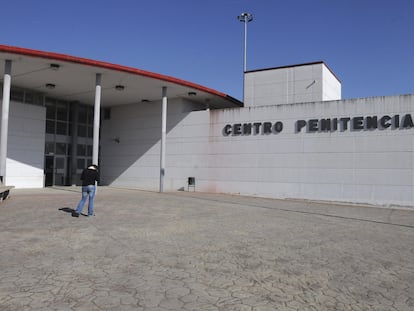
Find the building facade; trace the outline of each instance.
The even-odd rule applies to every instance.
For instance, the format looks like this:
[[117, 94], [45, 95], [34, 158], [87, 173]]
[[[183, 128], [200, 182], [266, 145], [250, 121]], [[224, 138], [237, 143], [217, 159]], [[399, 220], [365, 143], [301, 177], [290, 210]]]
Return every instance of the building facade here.
[[[328, 201], [389, 206], [393, 205], [414, 207], [414, 95], [404, 95], [341, 100], [341, 82], [323, 62], [305, 64], [245, 72], [245, 107], [221, 93], [193, 84], [168, 78], [160, 77], [149, 76], [149, 81], [134, 80], [130, 85], [145, 85], [136, 96], [140, 101], [123, 100], [119, 79], [108, 90], [108, 101], [103, 103], [99, 119], [99, 164], [104, 185], [159, 191], [170, 191], [189, 190], [189, 177], [192, 182], [190, 190], [278, 198]], [[6, 181], [18, 187], [42, 187], [52, 185], [72, 185], [78, 183], [78, 175], [85, 165], [92, 163], [94, 146], [93, 133], [96, 128], [96, 117], [92, 97], [87, 100], [76, 96], [76, 89], [72, 90], [73, 96], [65, 94], [42, 94], [24, 85], [23, 97], [11, 96]], [[172, 93], [168, 98], [161, 91], [157, 97], [147, 92], [151, 83]], [[129, 70], [130, 75], [141, 79], [141, 72]], [[121, 67], [110, 67], [115, 73], [122, 72]], [[55, 55], [53, 62], [63, 61], [59, 55]], [[22, 87], [16, 78], [15, 88]]]
[[[413, 119], [414, 95], [397, 96], [301, 103], [282, 105], [235, 108], [193, 112], [177, 111], [171, 111], [167, 137], [167, 156], [166, 183], [168, 191], [187, 190], [188, 177], [195, 177], [196, 191], [239, 194], [265, 197], [331, 201], [385, 205], [414, 206], [414, 136]], [[120, 107], [112, 110], [111, 119], [103, 121], [102, 153], [103, 175], [105, 183], [120, 187], [130, 187], [151, 190], [157, 190], [157, 172], [159, 147], [156, 128], [147, 127], [156, 122], [158, 111], [130, 105], [126, 107]], [[119, 143], [114, 141], [112, 137], [119, 137]]]

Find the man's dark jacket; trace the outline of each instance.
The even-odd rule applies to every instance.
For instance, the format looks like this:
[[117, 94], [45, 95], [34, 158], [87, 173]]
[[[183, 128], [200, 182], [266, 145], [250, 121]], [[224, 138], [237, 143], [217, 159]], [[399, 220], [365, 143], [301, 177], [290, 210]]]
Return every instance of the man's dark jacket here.
[[81, 175], [82, 185], [82, 186], [95, 185], [95, 181], [97, 181], [99, 184], [100, 178], [99, 171], [95, 168], [90, 166], [90, 167], [84, 169]]

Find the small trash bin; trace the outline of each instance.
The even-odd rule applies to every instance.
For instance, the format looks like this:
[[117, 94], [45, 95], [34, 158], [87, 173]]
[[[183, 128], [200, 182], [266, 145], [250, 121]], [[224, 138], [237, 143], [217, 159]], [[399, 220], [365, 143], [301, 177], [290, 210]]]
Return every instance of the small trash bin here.
[[192, 187], [194, 188], [194, 192], [195, 190], [195, 177], [188, 177], [188, 190], [189, 192], [189, 188]]

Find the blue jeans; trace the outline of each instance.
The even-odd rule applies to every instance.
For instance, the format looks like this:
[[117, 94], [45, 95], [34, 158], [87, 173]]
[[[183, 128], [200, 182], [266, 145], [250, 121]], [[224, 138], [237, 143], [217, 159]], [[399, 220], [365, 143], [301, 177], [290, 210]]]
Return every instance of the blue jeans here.
[[87, 199], [89, 196], [88, 209], [88, 216], [92, 216], [94, 215], [93, 211], [94, 205], [94, 200], [95, 192], [96, 190], [95, 185], [89, 185], [87, 186], [82, 186], [82, 198], [79, 203], [77, 207], [76, 212], [80, 214]]

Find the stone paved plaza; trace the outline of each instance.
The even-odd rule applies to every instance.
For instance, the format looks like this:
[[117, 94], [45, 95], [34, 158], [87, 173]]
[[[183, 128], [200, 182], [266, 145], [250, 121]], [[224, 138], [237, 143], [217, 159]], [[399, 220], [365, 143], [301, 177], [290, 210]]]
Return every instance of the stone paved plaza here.
[[0, 311], [60, 310], [130, 310], [153, 311], [182, 310], [229, 310], [252, 311], [288, 310], [414, 310], [414, 209], [380, 208], [266, 199], [192, 192], [160, 193], [99, 187], [95, 205], [96, 217], [72, 218], [70, 212], [80, 200], [80, 187], [30, 190], [13, 189], [10, 198], [0, 204]]

